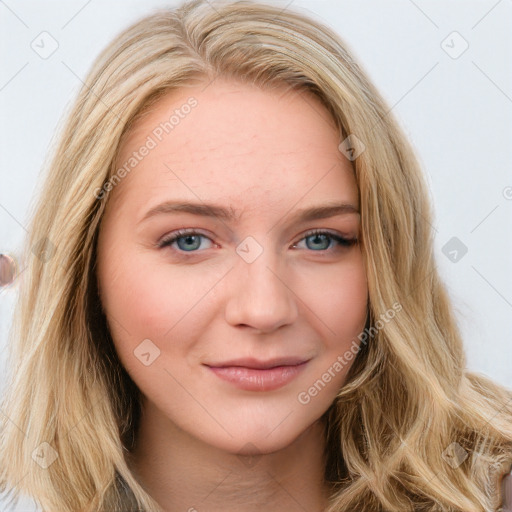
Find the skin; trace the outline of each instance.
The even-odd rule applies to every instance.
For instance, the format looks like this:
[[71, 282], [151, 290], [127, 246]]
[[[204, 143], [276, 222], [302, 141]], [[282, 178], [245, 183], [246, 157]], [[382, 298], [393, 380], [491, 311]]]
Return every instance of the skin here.
[[[314, 96], [282, 87], [264, 91], [257, 87], [219, 78], [212, 83], [173, 91], [158, 101], [147, 115], [138, 121], [122, 144], [118, 167], [142, 146], [154, 129], [192, 96], [199, 102], [110, 193], [99, 236], [97, 274], [101, 300], [119, 358], [143, 394], [143, 415], [132, 467], [147, 490], [165, 510], [230, 511], [321, 511], [326, 505], [327, 489], [323, 481], [325, 440], [321, 416], [331, 405], [353, 362], [347, 362], [307, 404], [298, 402], [298, 394], [308, 390], [356, 340], [364, 328], [367, 310], [368, 290], [360, 243], [348, 247], [327, 236], [319, 239], [307, 233], [313, 229], [325, 230], [348, 239], [360, 237], [360, 213], [349, 213], [298, 223], [292, 220], [297, 210], [333, 202], [349, 203], [358, 209], [358, 190], [350, 163], [339, 150], [340, 137], [328, 112]], [[264, 361], [283, 356], [294, 356], [309, 360], [300, 373], [283, 387], [268, 391], [247, 391], [221, 379], [205, 364], [249, 356]], [[162, 214], [140, 221], [151, 207], [170, 200], [219, 204], [240, 214], [235, 221], [181, 212]], [[202, 236], [187, 240], [186, 236], [166, 247], [158, 248], [157, 242], [178, 229], [197, 229]], [[262, 253], [249, 263], [237, 250], [249, 236], [259, 244], [248, 247], [251, 255], [260, 246]], [[143, 340], [151, 340], [144, 351], [159, 355], [147, 366], [135, 354]]]

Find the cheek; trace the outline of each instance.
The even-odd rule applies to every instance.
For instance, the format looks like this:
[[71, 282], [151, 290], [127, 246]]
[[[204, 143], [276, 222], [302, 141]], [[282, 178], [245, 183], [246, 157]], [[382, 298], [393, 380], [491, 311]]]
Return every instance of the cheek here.
[[327, 278], [316, 283], [324, 283], [323, 287], [318, 286], [310, 287], [311, 293], [308, 299], [314, 306], [310, 322], [317, 326], [317, 332], [322, 332], [322, 350], [303, 382], [300, 390], [296, 397], [299, 409], [316, 418], [324, 413], [335, 398], [357, 356], [361, 342], [358, 337], [364, 329], [367, 313], [368, 293], [366, 273], [361, 259], [355, 258], [335, 271], [329, 270]]
[[178, 304], [172, 304], [173, 294], [166, 283], [158, 279], [154, 271], [142, 266], [138, 266], [136, 260], [132, 259], [132, 263], [129, 267], [123, 263], [117, 267], [113, 276], [104, 280], [102, 284], [105, 308], [111, 325], [117, 325], [116, 329], [137, 335], [147, 330], [147, 334], [155, 335], [164, 329], [168, 330], [173, 319], [168, 317], [166, 313]]
[[[182, 308], [182, 293], [176, 290], [182, 290], [178, 282], [173, 283], [173, 279], [168, 276], [170, 270], [160, 266], [149, 264], [146, 258], [135, 250], [123, 250], [122, 254], [113, 249], [108, 252], [108, 257], [100, 268], [100, 273], [102, 293], [102, 302], [113, 326], [118, 325], [116, 330], [139, 335], [144, 332], [158, 337], [173, 325], [174, 316], [178, 316]], [[170, 312], [174, 312], [170, 317]]]
[[302, 283], [302, 295], [305, 302], [317, 317], [316, 323], [320, 322], [323, 326], [323, 330], [330, 345], [350, 344], [351, 340], [363, 330], [367, 315], [368, 289], [365, 270], [360, 254], [356, 253], [352, 259], [348, 260], [345, 264], [334, 267], [328, 266], [316, 275], [307, 276]]
[[367, 312], [368, 294], [368, 290], [365, 272], [362, 266], [358, 266], [345, 273], [338, 279], [333, 279], [333, 285], [327, 301], [331, 305], [328, 311], [333, 322], [333, 330], [338, 333], [346, 333], [351, 337], [358, 334], [364, 328]]
[[117, 350], [121, 359], [127, 368], [134, 368], [134, 352], [144, 340], [150, 340], [162, 351], [155, 365], [159, 365], [169, 356], [178, 356], [188, 348], [204, 329], [204, 325], [207, 319], [201, 299], [211, 286], [198, 276], [196, 271], [177, 266], [173, 268], [164, 262], [160, 264], [148, 263], [148, 259], [136, 251], [124, 251], [122, 260], [113, 252], [109, 253], [109, 259], [101, 269], [102, 300], [111, 333]]

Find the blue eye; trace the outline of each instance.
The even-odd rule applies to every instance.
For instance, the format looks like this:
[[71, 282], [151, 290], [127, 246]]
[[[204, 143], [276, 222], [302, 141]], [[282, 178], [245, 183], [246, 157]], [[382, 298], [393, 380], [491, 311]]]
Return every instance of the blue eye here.
[[[333, 242], [342, 248], [347, 248], [357, 244], [357, 238], [345, 238], [336, 234], [326, 231], [316, 230], [306, 234], [299, 242], [293, 245], [295, 249], [298, 244], [304, 240], [306, 241], [306, 247], [314, 252], [327, 252], [336, 249], [330, 244]], [[197, 250], [201, 245], [201, 238], [211, 241], [207, 236], [192, 230], [179, 230], [161, 241], [156, 245], [160, 248], [171, 246], [176, 242], [178, 251], [187, 252], [198, 252]]]
[[[307, 248], [312, 249], [319, 249], [323, 251], [333, 249], [329, 242], [333, 241], [343, 247], [349, 247], [354, 245], [358, 242], [356, 238], [352, 238], [348, 239], [330, 232], [326, 231], [315, 230], [315, 231], [309, 233], [300, 241], [305, 240]], [[308, 243], [308, 240], [311, 240], [311, 243]], [[293, 246], [296, 247], [297, 243]]]
[[194, 252], [198, 249], [201, 244], [200, 237], [210, 240], [209, 238], [202, 234], [194, 231], [181, 230], [176, 232], [168, 238], [164, 238], [157, 246], [161, 248], [165, 247], [170, 246], [176, 242], [178, 246], [179, 250], [186, 252]]

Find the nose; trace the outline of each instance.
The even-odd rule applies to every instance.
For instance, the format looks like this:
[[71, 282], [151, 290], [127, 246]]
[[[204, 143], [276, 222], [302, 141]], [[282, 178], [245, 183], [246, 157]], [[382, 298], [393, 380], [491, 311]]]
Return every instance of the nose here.
[[292, 324], [296, 319], [298, 315], [296, 296], [286, 281], [282, 266], [277, 263], [270, 251], [264, 251], [256, 260], [250, 263], [240, 259], [235, 263], [235, 267], [229, 274], [229, 280], [226, 284], [229, 289], [225, 313], [226, 321], [231, 325], [238, 327], [252, 328], [263, 333], [271, 332], [285, 325]]

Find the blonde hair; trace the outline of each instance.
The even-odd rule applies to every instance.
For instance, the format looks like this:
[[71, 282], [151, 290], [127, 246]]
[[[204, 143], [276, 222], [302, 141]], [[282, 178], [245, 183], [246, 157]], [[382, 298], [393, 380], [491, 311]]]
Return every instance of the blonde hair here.
[[97, 58], [63, 127], [25, 242], [18, 303], [15, 310], [9, 357], [9, 385], [3, 399], [1, 425], [0, 490], [30, 495], [44, 510], [65, 512], [161, 510], [131, 472], [128, 460], [135, 439], [140, 412], [139, 391], [118, 360], [99, 300], [95, 272], [97, 231], [108, 200], [96, 197], [116, 171], [114, 166], [120, 145], [132, 125], [162, 94], [222, 76], [267, 88], [282, 85], [315, 94], [328, 109], [343, 140], [354, 135], [366, 148], [352, 163], [360, 194], [362, 248], [369, 289], [369, 327], [373, 327], [392, 305], [399, 302], [401, 310], [362, 346], [334, 403], [326, 413], [328, 450], [325, 477], [333, 491], [327, 511], [490, 511], [500, 506], [500, 481], [512, 464], [512, 392], [482, 375], [468, 372], [462, 342], [448, 297], [435, 266], [431, 223], [432, 215], [423, 176], [411, 148], [389, 108], [335, 32], [300, 12], [247, 1], [209, 3], [204, 0], [194, 0], [175, 9], [158, 11], [125, 29]]

